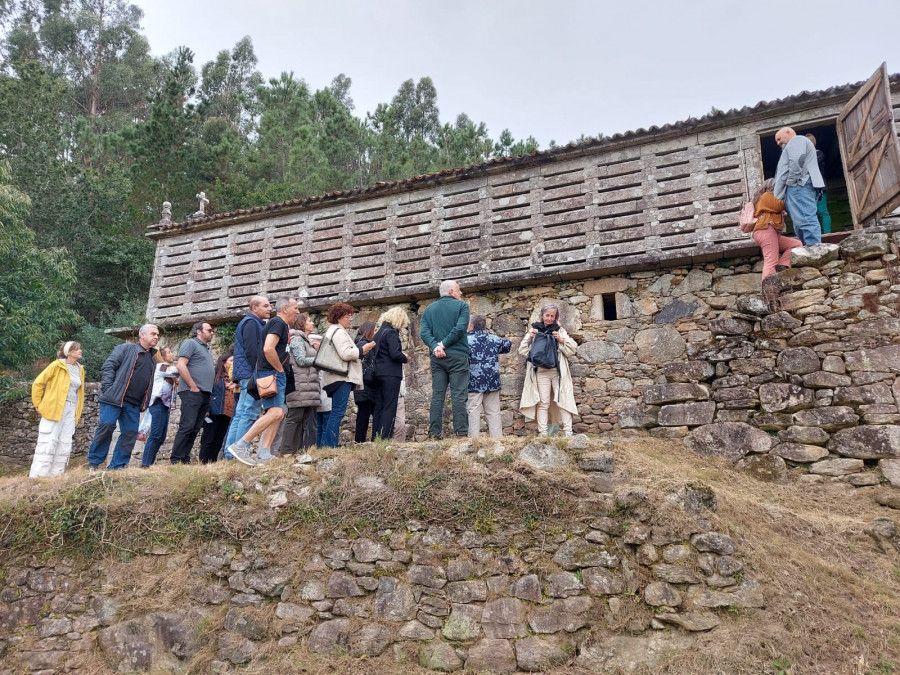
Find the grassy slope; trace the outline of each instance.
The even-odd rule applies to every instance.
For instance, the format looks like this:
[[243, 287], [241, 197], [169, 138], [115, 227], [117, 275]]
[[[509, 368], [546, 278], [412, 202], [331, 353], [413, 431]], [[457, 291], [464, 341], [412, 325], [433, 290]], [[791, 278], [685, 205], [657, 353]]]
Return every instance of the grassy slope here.
[[[284, 459], [255, 470], [232, 463], [207, 467], [157, 467], [149, 471], [134, 470], [100, 478], [74, 468], [60, 479], [29, 481], [14, 477], [0, 479], [0, 559], [36, 553], [50, 558], [105, 559], [106, 588], [117, 589], [130, 600], [123, 607], [125, 617], [180, 606], [191, 580], [190, 553], [202, 539], [253, 540], [256, 546], [279, 560], [303, 559], [306, 546], [339, 528], [351, 535], [401, 525], [410, 517], [429, 523], [453, 521], [484, 532], [510, 526], [524, 533], [559, 530], [569, 524], [579, 499], [591, 496], [579, 473], [537, 474], [511, 460], [523, 439], [506, 439], [506, 454], [486, 463], [456, 460], [437, 450], [414, 446], [365, 446], [340, 452], [341, 463], [332, 477], [310, 474], [311, 497], [293, 500], [277, 512], [265, 507], [263, 492], [275, 484], [299, 490], [291, 464]], [[768, 601], [766, 610], [723, 612], [724, 623], [712, 633], [699, 635], [696, 649], [673, 657], [659, 673], [900, 673], [900, 556], [882, 553], [863, 530], [875, 518], [888, 516], [899, 522], [898, 514], [874, 503], [873, 488], [854, 489], [839, 483], [774, 485], [757, 482], [720, 461], [697, 457], [671, 442], [637, 439], [616, 441], [613, 446], [621, 483], [660, 496], [670, 487], [697, 480], [715, 489], [719, 510], [710, 518], [715, 528], [736, 538], [739, 557], [763, 587]], [[397, 666], [390, 657], [363, 661], [309, 655], [300, 644], [290, 651], [272, 650], [242, 671], [249, 674], [268, 672], [415, 672], [414, 666]], [[389, 488], [369, 493], [352, 487], [358, 475], [379, 475]], [[196, 658], [190, 671], [207, 672], [215, 651], [212, 645]], [[147, 556], [148, 550], [169, 555]], [[558, 673], [580, 672], [572, 667]]]

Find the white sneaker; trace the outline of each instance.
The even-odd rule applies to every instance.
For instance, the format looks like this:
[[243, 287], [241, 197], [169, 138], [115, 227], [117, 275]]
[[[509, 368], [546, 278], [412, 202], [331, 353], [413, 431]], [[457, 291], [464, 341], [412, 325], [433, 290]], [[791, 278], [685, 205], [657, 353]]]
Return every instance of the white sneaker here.
[[231, 454], [233, 458], [249, 466], [257, 466], [258, 462], [251, 457], [248, 449], [239, 448], [237, 444], [233, 444], [227, 447], [227, 452]]

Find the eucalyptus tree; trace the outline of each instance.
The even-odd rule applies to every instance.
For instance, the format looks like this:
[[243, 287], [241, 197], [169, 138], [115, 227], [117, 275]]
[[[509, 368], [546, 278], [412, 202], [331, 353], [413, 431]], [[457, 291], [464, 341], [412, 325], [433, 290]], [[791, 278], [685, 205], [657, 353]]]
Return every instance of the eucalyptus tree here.
[[56, 352], [55, 343], [70, 329], [78, 323], [79, 317], [72, 309], [76, 278], [74, 263], [64, 249], [39, 247], [34, 233], [24, 222], [31, 205], [28, 197], [11, 184], [11, 175], [8, 163], [0, 161], [0, 259], [4, 260], [0, 268], [0, 325], [4, 326], [0, 334], [0, 375], [38, 358], [51, 356]]

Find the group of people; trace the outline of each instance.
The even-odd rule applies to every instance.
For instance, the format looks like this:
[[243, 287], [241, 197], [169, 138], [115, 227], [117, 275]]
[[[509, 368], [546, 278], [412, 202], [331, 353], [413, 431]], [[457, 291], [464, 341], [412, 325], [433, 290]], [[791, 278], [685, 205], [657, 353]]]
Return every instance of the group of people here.
[[[821, 243], [822, 232], [831, 232], [831, 218], [828, 212], [823, 170], [824, 156], [821, 150], [817, 150], [815, 137], [811, 134], [800, 136], [789, 126], [776, 132], [775, 141], [782, 150], [774, 177], [764, 181], [752, 198], [756, 222], [751, 236], [763, 251], [763, 278], [790, 267], [790, 252], [797, 247]], [[787, 237], [784, 232], [784, 212], [790, 213], [796, 237]]]
[[[468, 304], [462, 301], [462, 290], [457, 282], [448, 279], [439, 286], [440, 298], [425, 309], [421, 318], [420, 337], [429, 349], [432, 390], [429, 415], [429, 437], [441, 438], [443, 430], [443, 413], [448, 387], [450, 391], [453, 433], [457, 436], [478, 437], [481, 413], [485, 416], [490, 436], [496, 438], [502, 434], [500, 411], [500, 381], [498, 355], [510, 352], [511, 342], [487, 332], [484, 316], [470, 317]], [[573, 416], [577, 414], [572, 377], [568, 361], [576, 352], [577, 345], [561, 326], [558, 304], [545, 304], [540, 311], [540, 320], [534, 323], [521, 340], [517, 353], [526, 357], [526, 374], [519, 409], [527, 419], [536, 419], [539, 434], [547, 434], [551, 423], [556, 424], [566, 436], [572, 436]]]
[[[198, 459], [206, 464], [223, 457], [254, 465], [313, 446], [336, 447], [352, 391], [357, 408], [355, 441], [371, 439], [405, 438], [405, 382], [403, 368], [410, 358], [403, 344], [409, 317], [401, 307], [390, 308], [377, 322], [367, 321], [351, 336], [354, 307], [341, 301], [328, 308], [325, 335], [318, 335], [309, 314], [301, 313], [296, 298], [281, 298], [272, 310], [269, 299], [256, 295], [238, 325], [232, 350], [214, 360], [210, 347], [215, 331], [208, 322], [196, 323], [176, 354], [166, 346], [157, 351], [160, 330], [150, 323], [140, 328], [137, 342], [116, 346], [101, 368], [99, 420], [87, 455], [90, 468], [97, 469], [106, 461], [116, 426], [120, 434], [107, 469], [127, 467], [137, 438], [142, 410], [148, 410], [149, 422], [141, 466], [151, 467], [166, 436], [171, 408], [177, 398], [181, 403], [181, 416], [170, 459], [172, 464], [188, 463], [198, 434], [203, 431]], [[445, 399], [450, 392], [453, 432], [458, 436], [478, 436], [482, 413], [491, 437], [501, 436], [499, 355], [511, 352], [512, 342], [488, 333], [484, 316], [470, 316], [458, 282], [447, 280], [440, 285], [440, 297], [423, 312], [419, 335], [429, 350], [432, 387], [428, 436], [442, 437]], [[830, 229], [822, 167], [824, 157], [811, 134], [800, 136], [789, 126], [778, 131], [774, 139], [782, 150], [774, 178], [766, 180], [752, 197], [755, 225], [752, 234], [764, 256], [763, 278], [789, 267], [791, 249], [820, 243], [822, 232]], [[577, 412], [569, 363], [578, 346], [560, 325], [559, 307], [548, 303], [519, 343], [518, 353], [528, 358], [520, 409], [545, 434], [553, 422], [568, 436]], [[74, 431], [84, 406], [84, 373], [81, 344], [69, 340], [31, 386], [33, 403], [41, 418], [30, 476], [59, 475], [68, 464]], [[784, 235], [784, 213], [789, 212], [797, 238]], [[258, 452], [253, 458], [250, 445], [259, 438]]]
[[[151, 467], [166, 436], [171, 408], [179, 400], [181, 415], [170, 458], [172, 464], [189, 463], [197, 437], [203, 430], [197, 460], [207, 464], [223, 457], [254, 466], [314, 446], [336, 448], [352, 391], [357, 402], [356, 442], [381, 439], [405, 440], [405, 382], [403, 366], [411, 359], [404, 347], [410, 317], [402, 307], [389, 308], [376, 322], [366, 321], [351, 335], [355, 308], [341, 301], [330, 306], [326, 316], [327, 330], [319, 336], [309, 314], [301, 312], [295, 298], [278, 299], [273, 309], [266, 297], [255, 296], [237, 327], [231, 350], [215, 359], [209, 347], [216, 332], [208, 321], [197, 322], [176, 353], [166, 346], [158, 349], [159, 329], [152, 323], [140, 327], [137, 342], [118, 345], [102, 365], [98, 399], [100, 417], [87, 455], [90, 470], [99, 470], [106, 461], [116, 427], [120, 433], [106, 468], [112, 470], [128, 467], [145, 410], [144, 429], [148, 429], [140, 467]], [[501, 437], [499, 355], [511, 352], [512, 342], [488, 332], [484, 316], [470, 316], [458, 282], [446, 281], [440, 285], [440, 297], [423, 312], [420, 335], [431, 353], [432, 394], [428, 436], [441, 438], [445, 400], [450, 391], [454, 435], [477, 437], [483, 414], [491, 438]], [[541, 309], [540, 318], [523, 337], [518, 350], [528, 361], [520, 409], [545, 434], [554, 422], [569, 436], [576, 410], [569, 360], [577, 346], [559, 324], [559, 306], [550, 303]], [[65, 469], [71, 453], [73, 433], [85, 403], [81, 344], [71, 341], [62, 345], [56, 359], [33, 381], [32, 400], [41, 418], [31, 477], [59, 475]], [[250, 448], [258, 440], [255, 456]]]

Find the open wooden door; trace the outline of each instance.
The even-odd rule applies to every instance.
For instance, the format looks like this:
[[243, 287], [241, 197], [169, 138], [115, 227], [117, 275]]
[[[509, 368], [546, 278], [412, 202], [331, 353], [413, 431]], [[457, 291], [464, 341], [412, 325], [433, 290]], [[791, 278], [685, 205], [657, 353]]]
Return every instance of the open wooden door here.
[[859, 229], [871, 219], [882, 217], [900, 205], [900, 149], [893, 119], [889, 77], [885, 62], [880, 67], [842, 110], [837, 120], [837, 131], [848, 189], [850, 203], [855, 228]]

